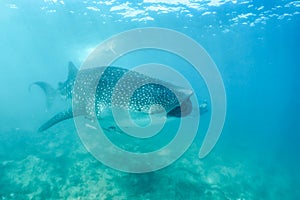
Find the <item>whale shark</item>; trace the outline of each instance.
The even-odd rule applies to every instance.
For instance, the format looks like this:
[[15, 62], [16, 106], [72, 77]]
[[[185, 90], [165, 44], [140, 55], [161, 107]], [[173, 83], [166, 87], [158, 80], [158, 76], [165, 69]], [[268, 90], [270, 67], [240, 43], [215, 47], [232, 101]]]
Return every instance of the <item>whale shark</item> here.
[[[98, 121], [112, 115], [112, 108], [117, 107], [128, 111], [139, 116], [145, 116], [154, 115], [162, 112], [162, 107], [168, 118], [174, 117], [177, 118], [188, 116], [192, 111], [193, 107], [190, 97], [193, 95], [193, 91], [164, 81], [156, 78], [151, 77], [139, 72], [115, 66], [96, 67], [78, 70], [76, 66], [71, 62], [69, 62], [67, 80], [63, 82], [59, 82], [56, 89], [49, 84], [43, 81], [34, 82], [32, 85], [36, 85], [42, 89], [46, 96], [47, 107], [51, 107], [55, 98], [58, 96], [66, 100], [71, 100], [72, 104], [69, 108], [56, 114], [42, 125], [38, 130], [40, 132], [44, 131], [58, 123], [71, 118], [82, 116], [93, 119], [95, 114]], [[203, 113], [207, 111], [207, 104], [200, 104], [200, 112]], [[131, 91], [137, 84], [142, 84], [132, 93]], [[120, 85], [120, 80], [126, 75], [126, 79]], [[128, 99], [123, 97], [131, 93]], [[114, 90], [117, 90], [117, 95], [114, 95]], [[159, 106], [152, 106], [154, 105], [161, 105]]]

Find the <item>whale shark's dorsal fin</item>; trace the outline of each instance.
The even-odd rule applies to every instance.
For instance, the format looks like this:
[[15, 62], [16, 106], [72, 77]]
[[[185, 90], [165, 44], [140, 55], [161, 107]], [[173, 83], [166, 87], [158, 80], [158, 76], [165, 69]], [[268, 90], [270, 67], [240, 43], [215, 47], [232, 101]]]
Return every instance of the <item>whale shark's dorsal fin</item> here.
[[41, 81], [38, 81], [33, 83], [29, 86], [29, 90], [31, 89], [32, 85], [36, 85], [40, 87], [44, 92], [46, 96], [46, 102], [48, 110], [50, 108], [51, 108], [56, 97], [58, 95], [57, 90], [56, 90], [49, 84], [45, 82]]
[[68, 67], [68, 77], [67, 81], [74, 80], [75, 80], [76, 76], [77, 76], [78, 70], [74, 64], [72, 64], [74, 63], [70, 61]]
[[58, 92], [59, 92], [61, 96], [65, 97], [67, 100], [67, 98], [71, 98], [72, 95], [71, 92], [73, 88], [74, 82], [75, 82], [78, 71], [78, 70], [74, 64], [70, 60], [68, 67], [68, 75], [67, 80], [63, 82], [59, 82], [58, 85]]

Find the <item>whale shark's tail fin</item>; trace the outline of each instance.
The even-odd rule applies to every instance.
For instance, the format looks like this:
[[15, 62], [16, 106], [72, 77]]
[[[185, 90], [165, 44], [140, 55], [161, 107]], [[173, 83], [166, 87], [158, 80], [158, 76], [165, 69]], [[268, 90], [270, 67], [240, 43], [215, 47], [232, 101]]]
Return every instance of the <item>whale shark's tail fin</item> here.
[[64, 120], [69, 119], [73, 117], [73, 114], [72, 109], [68, 109], [67, 111], [61, 112], [57, 114], [41, 126], [38, 130], [40, 132], [44, 131], [56, 124]]
[[32, 86], [32, 85], [36, 85], [40, 87], [44, 92], [46, 96], [46, 100], [47, 108], [51, 108], [51, 105], [52, 107], [54, 101], [58, 94], [57, 90], [56, 90], [49, 84], [45, 82], [39, 81], [33, 83], [29, 86], [29, 90]]

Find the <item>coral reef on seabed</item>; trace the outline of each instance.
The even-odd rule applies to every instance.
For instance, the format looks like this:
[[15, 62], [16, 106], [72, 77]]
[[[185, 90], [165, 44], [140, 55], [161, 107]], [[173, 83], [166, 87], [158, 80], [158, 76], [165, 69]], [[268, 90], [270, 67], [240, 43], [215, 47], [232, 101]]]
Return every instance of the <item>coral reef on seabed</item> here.
[[0, 199], [121, 199], [229, 199], [279, 199], [293, 197], [293, 188], [290, 188], [290, 178], [287, 173], [276, 168], [269, 170], [264, 166], [257, 167], [258, 163], [249, 157], [245, 160], [241, 159], [241, 155], [222, 153], [227, 150], [220, 145], [207, 157], [201, 161], [197, 156], [199, 148], [194, 143], [181, 158], [171, 165], [158, 171], [142, 174], [132, 174], [120, 172], [105, 166], [89, 154], [83, 146], [75, 132], [71, 127], [68, 131], [62, 131], [59, 127], [41, 135], [34, 133], [20, 131], [16, 132], [12, 131], [1, 134], [0, 175]]

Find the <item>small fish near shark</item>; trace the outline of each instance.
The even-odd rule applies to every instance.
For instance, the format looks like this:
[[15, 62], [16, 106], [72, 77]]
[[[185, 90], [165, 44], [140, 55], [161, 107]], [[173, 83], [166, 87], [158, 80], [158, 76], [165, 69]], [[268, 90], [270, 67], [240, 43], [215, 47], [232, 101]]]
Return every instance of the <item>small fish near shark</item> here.
[[[46, 130], [58, 123], [67, 119], [80, 116], [92, 117], [95, 112], [97, 120], [101, 120], [111, 114], [112, 106], [115, 106], [127, 109], [132, 113], [138, 113], [150, 115], [161, 112], [161, 108], [156, 109], [152, 105], [159, 105], [163, 107], [168, 117], [176, 117], [176, 118], [188, 116], [192, 111], [193, 107], [190, 98], [193, 94], [193, 91], [151, 77], [135, 71], [113, 66], [103, 67], [97, 67], [85, 69], [79, 71], [72, 62], [69, 62], [68, 69], [68, 76], [66, 81], [58, 83], [57, 90], [46, 82], [40, 81], [35, 82], [31, 85], [37, 85], [45, 92], [47, 100], [47, 106], [51, 106], [56, 97], [60, 96], [67, 100], [73, 100], [73, 106], [55, 115], [41, 126], [37, 131], [41, 132]], [[112, 98], [114, 90], [118, 82], [126, 74], [128, 78], [125, 85], [118, 88], [118, 95], [112, 104]], [[123, 96], [129, 93], [136, 83], [145, 83], [133, 92], [128, 102]], [[199, 107], [201, 114], [209, 110], [205, 101]], [[79, 106], [73, 107], [78, 100], [80, 102]], [[76, 85], [75, 81], [81, 83]], [[94, 95], [92, 99], [89, 94]], [[82, 91], [80, 92], [73, 92], [75, 91]]]

